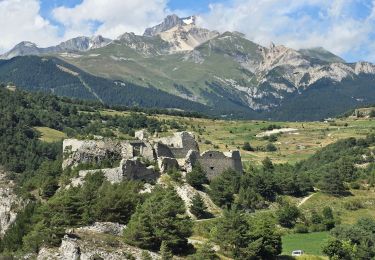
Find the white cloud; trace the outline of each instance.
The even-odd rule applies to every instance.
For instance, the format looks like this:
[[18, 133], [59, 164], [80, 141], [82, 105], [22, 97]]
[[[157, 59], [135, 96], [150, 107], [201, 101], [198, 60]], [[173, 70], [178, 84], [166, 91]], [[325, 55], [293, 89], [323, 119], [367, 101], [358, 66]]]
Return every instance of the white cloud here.
[[45, 46], [56, 43], [58, 40], [57, 34], [58, 28], [52, 25], [46, 20], [42, 18], [39, 14], [40, 5], [38, 0], [0, 0], [0, 51], [3, 52], [11, 48], [16, 44], [22, 41], [31, 41], [43, 46]]
[[[203, 25], [209, 28], [224, 31], [228, 30], [233, 31], [237, 30], [246, 34], [248, 38], [263, 45], [267, 45], [272, 41], [278, 44], [283, 44], [289, 47], [296, 48], [305, 48], [321, 46], [337, 54], [344, 55], [350, 52], [354, 52], [361, 51], [363, 54], [363, 48], [367, 48], [371, 41], [371, 33], [374, 33], [374, 15], [362, 18], [356, 18], [352, 16], [352, 9], [358, 2], [358, 0], [333, 0], [331, 1], [323, 0], [233, 0], [226, 4], [216, 4], [210, 5], [210, 10], [207, 14], [202, 14], [200, 20]], [[368, 7], [372, 8], [374, 14], [374, 3]]]
[[[84, 0], [82, 3], [72, 8], [62, 7], [56, 8], [53, 12], [54, 18], [65, 26], [65, 38], [69, 38], [80, 35], [100, 34], [106, 37], [115, 38], [125, 32], [134, 32], [140, 34], [146, 27], [160, 22], [165, 16], [167, 12], [167, 0], [105, 0]], [[99, 28], [92, 25], [99, 22]]]

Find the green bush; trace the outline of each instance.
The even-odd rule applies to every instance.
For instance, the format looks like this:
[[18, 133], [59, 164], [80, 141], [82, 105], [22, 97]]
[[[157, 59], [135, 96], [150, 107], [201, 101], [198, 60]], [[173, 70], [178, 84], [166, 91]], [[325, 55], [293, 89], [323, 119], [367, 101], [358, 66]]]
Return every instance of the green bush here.
[[350, 183], [350, 188], [353, 189], [358, 190], [362, 187], [361, 186], [358, 182], [354, 182]]
[[277, 147], [273, 144], [272, 143], [268, 143], [265, 148], [266, 151], [269, 152], [273, 152], [277, 151]]
[[177, 169], [171, 169], [167, 171], [167, 173], [171, 178], [171, 180], [176, 181], [174, 182], [181, 183], [182, 181], [182, 176], [181, 172]]
[[307, 233], [309, 232], [309, 228], [304, 224], [299, 223], [295, 225], [294, 232], [297, 233]]
[[242, 147], [243, 150], [248, 151], [254, 151], [253, 147], [251, 146], [249, 142], [245, 142]]
[[352, 199], [354, 200], [350, 200], [344, 203], [344, 208], [348, 210], [354, 211], [364, 208], [364, 207], [363, 203], [360, 200], [356, 199]]

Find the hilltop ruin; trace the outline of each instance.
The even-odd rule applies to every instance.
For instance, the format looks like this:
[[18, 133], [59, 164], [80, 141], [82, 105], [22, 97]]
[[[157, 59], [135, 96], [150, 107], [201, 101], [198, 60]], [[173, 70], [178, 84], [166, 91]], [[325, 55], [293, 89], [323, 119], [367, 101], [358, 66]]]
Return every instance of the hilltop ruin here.
[[199, 146], [193, 134], [189, 132], [179, 132], [170, 137], [158, 138], [150, 138], [148, 133], [144, 130], [136, 131], [135, 135], [138, 140], [117, 141], [113, 140], [88, 140], [66, 139], [63, 143], [63, 151], [64, 155], [63, 168], [75, 167], [81, 164], [99, 164], [104, 161], [119, 161], [118, 167], [93, 170], [83, 170], [79, 172], [79, 177], [72, 181], [73, 186], [80, 184], [88, 173], [101, 171], [108, 180], [113, 183], [120, 182], [126, 179], [150, 181], [155, 181], [159, 178], [160, 173], [164, 173], [171, 169], [177, 169], [188, 173], [192, 171], [194, 165], [198, 163], [201, 165], [207, 174], [208, 179], [213, 179], [227, 169], [232, 169], [241, 173], [243, 172], [241, 157], [239, 151], [232, 151], [224, 153], [219, 151], [208, 151], [200, 153]]

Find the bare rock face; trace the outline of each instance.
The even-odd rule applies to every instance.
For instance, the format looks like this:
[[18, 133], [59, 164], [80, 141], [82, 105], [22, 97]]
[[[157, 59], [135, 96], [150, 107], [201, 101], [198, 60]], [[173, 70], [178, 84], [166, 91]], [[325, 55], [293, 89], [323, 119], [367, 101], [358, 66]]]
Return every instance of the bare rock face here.
[[77, 243], [77, 239], [71, 238], [70, 238], [67, 236], [66, 235], [62, 241], [60, 248], [60, 253], [62, 257], [62, 259], [70, 260], [80, 260], [81, 258], [81, 252], [80, 248]]
[[17, 211], [22, 207], [22, 201], [15, 193], [13, 189], [14, 185], [12, 181], [7, 180], [5, 174], [0, 169], [0, 238], [5, 234], [7, 230], [10, 226], [15, 220], [17, 215]]
[[218, 32], [196, 27], [194, 24], [190, 24], [188, 25], [178, 26], [164, 32], [160, 33], [160, 37], [165, 41], [170, 43], [171, 45], [170, 51], [173, 52], [187, 51], [191, 51], [202, 44], [220, 35]]
[[[138, 260], [142, 260], [142, 254], [144, 250], [124, 244], [122, 241], [121, 237], [114, 236], [110, 236], [91, 230], [85, 230], [81, 229], [72, 234], [66, 235], [62, 240], [61, 246], [57, 248], [49, 248], [45, 247], [40, 250], [37, 256], [37, 260], [88, 260], [99, 259], [118, 260], [129, 259], [130, 256]], [[159, 255], [152, 252], [148, 252], [152, 259], [160, 259]]]
[[109, 234], [113, 235], [120, 236], [122, 235], [123, 231], [126, 227], [127, 226], [118, 223], [108, 222], [96, 222], [90, 226], [84, 227], [79, 228], [78, 230], [87, 231], [98, 233]]
[[149, 28], [146, 29], [143, 35], [146, 36], [155, 36], [170, 29], [174, 27], [179, 26], [190, 24], [195, 24], [195, 17], [193, 16], [185, 18], [180, 18], [176, 15], [170, 15], [166, 17], [162, 23], [153, 27]]

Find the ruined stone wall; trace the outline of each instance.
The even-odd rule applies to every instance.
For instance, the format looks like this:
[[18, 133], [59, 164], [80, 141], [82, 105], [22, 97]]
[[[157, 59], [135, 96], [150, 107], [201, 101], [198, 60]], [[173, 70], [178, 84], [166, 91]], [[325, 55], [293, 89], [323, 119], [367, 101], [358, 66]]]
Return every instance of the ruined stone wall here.
[[150, 143], [139, 141], [124, 141], [102, 140], [86, 140], [66, 139], [63, 143], [63, 152], [64, 154], [63, 169], [85, 163], [100, 163], [102, 160], [115, 158], [120, 159], [130, 159], [134, 157], [143, 157], [151, 161], [155, 161], [155, 153]]
[[63, 143], [63, 152], [64, 160], [62, 165], [63, 169], [81, 164], [88, 163], [100, 163], [102, 160], [121, 157], [122, 149], [122, 143], [110, 140], [84, 140], [70, 139], [66, 139]]
[[199, 151], [199, 147], [197, 143], [193, 134], [188, 132], [179, 132], [174, 134], [174, 136], [157, 139], [155, 141], [159, 142], [165, 145], [169, 148], [171, 155], [167, 155], [163, 154], [161, 155], [167, 157], [181, 158], [185, 158], [190, 150], [192, 150]]
[[175, 158], [165, 157], [159, 157], [158, 160], [158, 165], [161, 173], [165, 173], [169, 171], [169, 170], [178, 169], [179, 169], [179, 165], [177, 160]]
[[148, 166], [144, 165], [141, 161], [135, 158], [136, 159], [125, 160], [121, 163], [122, 173], [124, 179], [136, 180], [153, 181], [158, 180], [156, 179], [160, 176], [159, 175], [155, 170], [153, 166]]
[[193, 165], [198, 161], [202, 167], [205, 171], [207, 175], [208, 179], [212, 179], [219, 175], [224, 171], [228, 169], [232, 169], [240, 173], [244, 172], [243, 171], [240, 153], [237, 151], [227, 153], [223, 153], [218, 151], [207, 151], [198, 156], [195, 154], [190, 154], [190, 160]]
[[85, 170], [81, 170], [77, 178], [72, 179], [71, 186], [76, 187], [80, 185], [83, 185], [85, 177], [89, 174], [92, 174], [97, 172], [101, 172], [109, 182], [114, 183], [118, 183], [123, 181], [126, 179], [130, 180], [134, 180], [155, 181], [159, 177], [159, 173], [155, 171], [154, 166], [147, 166], [136, 158], [132, 159], [123, 159], [121, 162], [119, 167], [106, 169]]
[[172, 158], [174, 157], [173, 154], [168, 146], [162, 143], [156, 143], [154, 147], [157, 158], [164, 157], [168, 157]]

